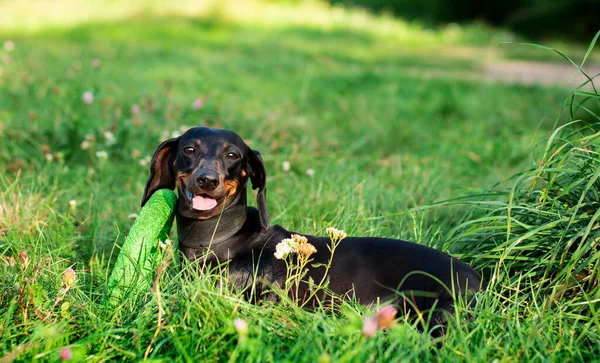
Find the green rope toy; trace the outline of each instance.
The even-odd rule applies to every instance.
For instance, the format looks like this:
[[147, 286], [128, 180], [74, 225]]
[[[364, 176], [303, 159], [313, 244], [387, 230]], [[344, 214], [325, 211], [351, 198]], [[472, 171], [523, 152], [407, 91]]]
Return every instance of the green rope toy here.
[[177, 199], [176, 193], [167, 189], [160, 189], [153, 194], [140, 212], [122, 246], [111, 274], [108, 280], [109, 293], [108, 298], [110, 304], [115, 305], [121, 302], [123, 298], [132, 293], [146, 291], [151, 286], [154, 274], [161, 257], [160, 249], [158, 245], [158, 241], [165, 242], [172, 227], [174, 216], [174, 210]]

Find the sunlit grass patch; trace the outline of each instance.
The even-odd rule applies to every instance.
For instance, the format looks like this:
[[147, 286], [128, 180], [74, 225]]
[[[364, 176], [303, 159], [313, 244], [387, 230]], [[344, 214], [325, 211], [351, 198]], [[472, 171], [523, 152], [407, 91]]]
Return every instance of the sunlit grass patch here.
[[[26, 360], [57, 360], [69, 351], [74, 360], [156, 360], [345, 361], [392, 361], [591, 360], [598, 355], [597, 289], [597, 192], [598, 142], [593, 114], [588, 113], [584, 132], [579, 123], [557, 132], [546, 150], [539, 142], [553, 133], [558, 109], [568, 92], [548, 87], [492, 84], [448, 77], [444, 74], [478, 66], [480, 50], [469, 48], [435, 48], [447, 44], [479, 44], [506, 36], [501, 31], [488, 36], [482, 28], [429, 30], [388, 17], [308, 1], [299, 5], [255, 2], [152, 2], [144, 0], [136, 2], [1, 2], [0, 45], [0, 356]], [[236, 131], [263, 155], [268, 175], [268, 202], [273, 222], [303, 233], [324, 235], [332, 224], [353, 235], [403, 238], [459, 254], [490, 276], [493, 288], [481, 296], [476, 308], [462, 307], [444, 337], [437, 340], [418, 332], [419, 324], [400, 320], [391, 328], [368, 337], [363, 333], [364, 321], [379, 309], [345, 302], [340, 313], [300, 310], [291, 302], [252, 304], [228, 288], [226, 277], [215, 272], [187, 280], [175, 263], [159, 275], [161, 305], [156, 288], [115, 309], [103, 304], [106, 279], [117, 251], [139, 208], [150, 156], [161, 141], [196, 125], [226, 128]], [[483, 192], [469, 204], [451, 201], [448, 208], [424, 207], [491, 188], [504, 180], [490, 196]], [[75, 271], [76, 282], [55, 307], [68, 267]], [[29, 264], [23, 273], [20, 251], [26, 251]], [[421, 73], [432, 67], [440, 72], [424, 78]], [[584, 105], [597, 114], [592, 102]]]
[[[472, 205], [489, 211], [481, 217], [466, 221], [452, 231], [449, 244], [463, 253], [463, 257], [482, 270], [491, 284], [492, 290], [500, 292], [502, 300], [522, 311], [524, 318], [542, 319], [546, 316], [553, 317], [557, 329], [568, 320], [578, 344], [591, 345], [598, 341], [600, 324], [597, 313], [600, 301], [600, 287], [598, 274], [600, 263], [599, 201], [600, 193], [600, 134], [597, 127], [600, 117], [593, 111], [598, 105], [598, 93], [578, 90], [564, 109], [572, 117], [582, 110], [589, 117], [587, 122], [571, 118], [571, 123], [558, 128], [551, 134], [535, 168], [521, 172], [512, 178], [504, 200], [491, 203], [474, 201]], [[588, 121], [590, 117], [596, 120], [592, 124]]]

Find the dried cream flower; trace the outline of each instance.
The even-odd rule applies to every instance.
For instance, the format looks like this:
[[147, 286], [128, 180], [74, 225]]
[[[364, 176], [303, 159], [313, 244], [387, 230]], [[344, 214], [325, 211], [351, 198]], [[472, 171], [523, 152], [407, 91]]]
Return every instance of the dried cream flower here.
[[317, 252], [316, 248], [311, 243], [305, 242], [307, 243], [302, 243], [297, 246], [296, 251], [299, 255], [305, 256], [307, 257]]
[[307, 237], [300, 235], [296, 234], [292, 234], [291, 237], [297, 244], [307, 243], [308, 241]]
[[340, 241], [347, 237], [347, 235], [345, 231], [336, 229], [337, 228], [330, 227], [326, 229], [326, 233], [330, 238], [331, 240], [336, 241]]
[[65, 286], [70, 288], [71, 287], [75, 284], [76, 280], [76, 274], [73, 268], [69, 266], [63, 273], [62, 277], [62, 281]]

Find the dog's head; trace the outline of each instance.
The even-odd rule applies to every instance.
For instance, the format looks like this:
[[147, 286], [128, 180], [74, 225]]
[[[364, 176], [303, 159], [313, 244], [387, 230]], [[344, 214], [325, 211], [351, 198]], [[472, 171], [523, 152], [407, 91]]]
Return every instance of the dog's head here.
[[266, 205], [266, 174], [260, 153], [251, 149], [236, 133], [230, 131], [203, 127], [197, 127], [189, 130], [181, 136], [164, 141], [158, 148], [152, 158], [149, 177], [142, 201], [142, 207], [155, 191], [163, 188], [178, 189], [179, 197], [177, 213], [187, 218], [204, 219], [218, 217], [222, 210], [226, 209], [240, 199], [241, 193], [246, 193], [246, 184], [249, 177], [254, 190], [258, 188], [257, 201], [261, 224], [265, 229], [269, 227], [269, 217]]

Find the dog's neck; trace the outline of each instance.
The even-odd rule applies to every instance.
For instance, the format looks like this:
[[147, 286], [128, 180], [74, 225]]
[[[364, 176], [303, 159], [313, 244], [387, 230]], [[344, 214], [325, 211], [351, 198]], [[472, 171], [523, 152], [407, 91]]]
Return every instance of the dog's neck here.
[[238, 199], [233, 203], [219, 215], [209, 219], [201, 220], [187, 218], [180, 215], [176, 214], [178, 237], [180, 246], [197, 249], [213, 248], [228, 240], [242, 229], [246, 220], [246, 188], [243, 188], [238, 195]]

